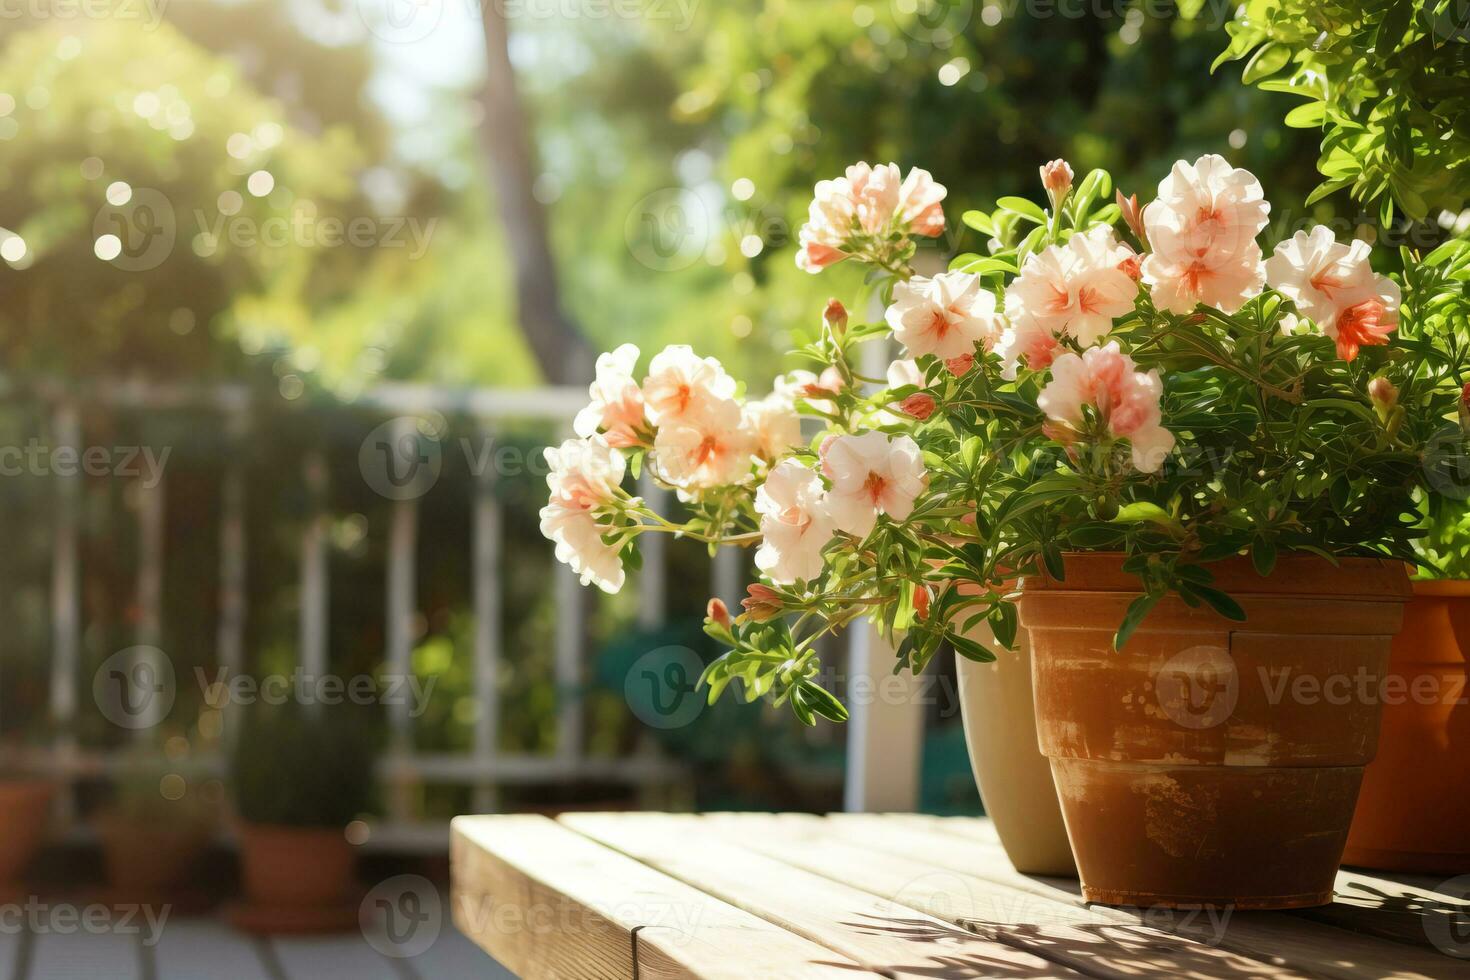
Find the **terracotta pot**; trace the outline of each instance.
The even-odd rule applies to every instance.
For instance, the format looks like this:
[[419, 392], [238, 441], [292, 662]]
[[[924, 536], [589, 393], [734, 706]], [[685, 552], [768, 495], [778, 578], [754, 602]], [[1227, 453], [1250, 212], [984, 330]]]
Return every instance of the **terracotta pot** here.
[[1363, 559], [1343, 560], [1340, 568], [1313, 556], [1283, 556], [1270, 578], [1261, 578], [1244, 559], [1212, 563], [1215, 585], [1238, 600], [1249, 618], [1240, 624], [1172, 595], [1157, 604], [1120, 653], [1112, 651], [1112, 638], [1139, 586], [1114, 554], [1067, 555], [1064, 583], [1042, 576], [1023, 581], [1020, 616], [1031, 637], [1040, 749], [1049, 757], [1087, 901], [1135, 906], [1228, 906], [1241, 909], [1305, 907], [1329, 902], [1364, 768], [1375, 753], [1381, 702], [1354, 690], [1359, 677], [1382, 678], [1410, 588], [1402, 564]]
[[24, 870], [39, 849], [48, 825], [48, 809], [56, 788], [54, 784], [43, 780], [0, 781], [0, 883], [13, 882]]
[[197, 861], [209, 843], [210, 829], [206, 824], [191, 825], [162, 823], [143, 818], [108, 814], [99, 818], [96, 823], [109, 883], [121, 894], [150, 895], [171, 892], [188, 879]]
[[262, 907], [320, 907], [337, 906], [349, 900], [355, 862], [355, 851], [340, 829], [242, 824], [239, 829], [243, 884], [249, 902]]
[[1470, 872], [1470, 693], [1467, 683], [1467, 657], [1470, 653], [1470, 581], [1425, 581], [1413, 583], [1414, 595], [1406, 607], [1403, 629], [1394, 642], [1383, 692], [1384, 708], [1377, 760], [1367, 767], [1343, 862], [1373, 868], [1455, 875]]
[[982, 621], [964, 635], [998, 653], [996, 662], [985, 664], [956, 656], [962, 719], [972, 767], [986, 813], [991, 818], [1010, 862], [1022, 873], [1076, 878], [1076, 869], [1056, 793], [1049, 761], [1037, 748], [1036, 723], [1033, 701], [1030, 646], [1023, 630], [1019, 632], [1016, 651], [1001, 650], [988, 625]]

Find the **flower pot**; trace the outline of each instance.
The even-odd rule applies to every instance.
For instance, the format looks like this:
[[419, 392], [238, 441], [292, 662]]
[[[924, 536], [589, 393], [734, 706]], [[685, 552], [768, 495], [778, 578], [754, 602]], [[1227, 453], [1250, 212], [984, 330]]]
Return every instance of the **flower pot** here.
[[997, 652], [997, 661], [986, 664], [956, 656], [962, 719], [969, 756], [984, 807], [1012, 864], [1023, 873], [1075, 878], [1076, 868], [1062, 818], [1049, 762], [1037, 748], [1036, 723], [1033, 701], [1030, 649], [1024, 630], [1018, 633], [1016, 651], [1000, 650], [987, 623], [979, 623], [964, 635]]
[[1065, 583], [1043, 575], [1024, 580], [1019, 614], [1031, 637], [1038, 731], [1042, 752], [1049, 757], [1087, 901], [1134, 906], [1228, 906], [1241, 909], [1300, 908], [1329, 902], [1365, 766], [1375, 753], [1381, 703], [1354, 690], [1359, 677], [1381, 678], [1410, 591], [1402, 564], [1365, 559], [1342, 560], [1340, 568], [1313, 556], [1284, 556], [1269, 578], [1260, 577], [1243, 558], [1210, 564], [1217, 586], [1237, 599], [1248, 617], [1240, 624], [1171, 595], [1157, 604], [1120, 653], [1112, 650], [1112, 638], [1139, 586], [1115, 554], [1076, 554], [1065, 558]]
[[41, 845], [48, 823], [48, 809], [55, 792], [54, 784], [41, 780], [20, 779], [0, 781], [0, 885], [13, 883], [25, 869]]
[[1406, 606], [1403, 629], [1394, 642], [1383, 692], [1384, 708], [1377, 760], [1367, 767], [1343, 862], [1379, 869], [1455, 875], [1470, 872], [1470, 689], [1467, 685], [1467, 656], [1470, 652], [1470, 581], [1426, 581], [1413, 583], [1414, 596]]
[[107, 814], [96, 820], [109, 885], [117, 894], [152, 897], [173, 895], [187, 879], [209, 842], [211, 828], [205, 823], [162, 823], [142, 817]]
[[243, 824], [239, 829], [240, 851], [244, 889], [249, 903], [260, 907], [293, 909], [339, 907], [350, 898], [356, 854], [340, 829]]

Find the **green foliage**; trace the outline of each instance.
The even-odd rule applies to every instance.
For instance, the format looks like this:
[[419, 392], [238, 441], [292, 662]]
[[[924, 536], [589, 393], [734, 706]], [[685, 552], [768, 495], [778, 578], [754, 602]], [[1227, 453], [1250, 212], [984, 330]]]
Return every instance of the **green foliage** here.
[[1244, 59], [1243, 80], [1267, 91], [1287, 93], [1306, 100], [1285, 115], [1287, 126], [1323, 131], [1319, 168], [1324, 179], [1307, 203], [1345, 187], [1358, 202], [1379, 203], [1382, 223], [1391, 224], [1395, 209], [1413, 219], [1434, 219], [1443, 209], [1458, 214], [1470, 196], [1470, 19], [1464, 3], [1451, 0], [1247, 0], [1229, 25], [1230, 43], [1215, 65]]
[[315, 712], [294, 704], [275, 706], [259, 704], [247, 715], [230, 763], [235, 805], [240, 817], [250, 823], [304, 827], [342, 827], [368, 810], [372, 800], [376, 734], [352, 708], [317, 705]]

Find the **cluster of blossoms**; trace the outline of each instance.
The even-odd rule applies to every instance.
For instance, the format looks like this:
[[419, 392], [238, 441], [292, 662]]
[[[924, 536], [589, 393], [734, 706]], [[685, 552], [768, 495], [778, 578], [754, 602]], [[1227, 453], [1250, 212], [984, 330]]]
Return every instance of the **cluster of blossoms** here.
[[[583, 579], [615, 592], [637, 535], [661, 531], [719, 544], [752, 545], [764, 582], [752, 586], [740, 621], [712, 602], [708, 630], [733, 649], [708, 678], [715, 694], [731, 676], [745, 677], [749, 692], [790, 697], [802, 718], [839, 711], [812, 682], [813, 639], [862, 615], [921, 638], [899, 656], [918, 667], [944, 637], [969, 656], [984, 656], [961, 624], [987, 618], [1005, 645], [1016, 630], [1008, 593], [1016, 573], [1042, 562], [1058, 574], [1062, 549], [1109, 547], [1138, 557], [1149, 596], [1171, 587], [1229, 614], [1234, 606], [1198, 569], [1173, 578], [1175, 565], [1250, 551], [1268, 572], [1277, 546], [1352, 553], [1364, 531], [1350, 503], [1352, 480], [1406, 502], [1403, 468], [1415, 460], [1398, 386], [1356, 363], [1364, 347], [1387, 345], [1400, 324], [1401, 286], [1373, 270], [1367, 243], [1339, 244], [1326, 227], [1299, 232], [1266, 257], [1258, 240], [1271, 211], [1258, 179], [1217, 155], [1176, 163], [1146, 207], [1120, 193], [1109, 203], [1110, 179], [1097, 170], [1074, 190], [1072, 169], [1060, 159], [1040, 168], [1049, 212], [1024, 201], [964, 219], [988, 238], [989, 256], [961, 255], [945, 273], [919, 277], [910, 266], [919, 239], [943, 233], [945, 190], [924, 171], [858, 164], [816, 188], [796, 262], [810, 273], [849, 258], [871, 265], [883, 323], [849, 327], [847, 309], [832, 299], [815, 340], [798, 351], [815, 369], [777, 377], [770, 396], [747, 402], [719, 363], [678, 345], [653, 356], [641, 383], [634, 379], [639, 350], [628, 344], [599, 359], [590, 405], [575, 419], [578, 437], [549, 452], [551, 500], [542, 512], [542, 530]], [[1194, 482], [1170, 475], [1167, 464], [1184, 441], [1248, 457], [1250, 478]], [[679, 495], [690, 516], [671, 522], [622, 489], [625, 472], [640, 467]], [[863, 377], [852, 368], [855, 345], [889, 338], [901, 346], [882, 379]], [[1420, 404], [1438, 404], [1440, 376], [1457, 378], [1461, 368], [1436, 365]], [[1357, 460], [1328, 459], [1354, 438], [1386, 477]], [[816, 627], [801, 635], [771, 626], [784, 612]], [[1350, 438], [1305, 426], [1334, 412]], [[1397, 529], [1378, 553], [1408, 549]], [[823, 431], [804, 439], [803, 415]]]

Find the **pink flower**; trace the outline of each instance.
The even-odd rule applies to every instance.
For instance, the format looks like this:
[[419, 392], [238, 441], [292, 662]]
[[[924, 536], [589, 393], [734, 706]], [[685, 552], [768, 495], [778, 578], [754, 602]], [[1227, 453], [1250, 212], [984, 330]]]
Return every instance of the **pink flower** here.
[[911, 233], [924, 237], [936, 237], [944, 231], [946, 221], [941, 204], [948, 192], [945, 187], [933, 181], [931, 174], [926, 170], [915, 168], [910, 170], [900, 189], [899, 220]]
[[1299, 231], [1290, 240], [1280, 243], [1265, 264], [1267, 282], [1294, 303], [1300, 313], [1315, 322], [1328, 337], [1336, 338], [1339, 356], [1351, 362], [1361, 346], [1383, 344], [1397, 326], [1400, 289], [1393, 280], [1373, 273], [1370, 262], [1371, 247], [1359, 239], [1348, 245], [1339, 244], [1329, 228], [1318, 225], [1310, 233]]
[[877, 430], [857, 435], [836, 436], [824, 443], [820, 451], [822, 469], [832, 485], [827, 498], [829, 512], [837, 529], [865, 538], [874, 526], [878, 514], [883, 513], [896, 520], [905, 520], [912, 511], [915, 499], [927, 483], [919, 446], [908, 436], [892, 438]]
[[1130, 440], [1134, 465], [1143, 473], [1157, 472], [1174, 444], [1174, 436], [1161, 426], [1160, 402], [1162, 387], [1157, 371], [1138, 372], [1131, 358], [1121, 353], [1115, 340], [1100, 348], [1089, 349], [1080, 356], [1070, 352], [1057, 356], [1052, 365], [1052, 378], [1038, 397], [1038, 406], [1053, 421], [1079, 431], [1087, 423], [1082, 406], [1091, 405], [1112, 436]]
[[977, 343], [989, 349], [1001, 330], [994, 295], [982, 285], [978, 277], [967, 273], [949, 272], [930, 278], [918, 277], [895, 284], [892, 304], [888, 307], [885, 317], [895, 336], [915, 356], [931, 354], [946, 359], [973, 353]]
[[1234, 168], [1219, 155], [1205, 155], [1192, 165], [1180, 160], [1159, 186], [1158, 198], [1142, 210], [1146, 236], [1153, 252], [1142, 261], [1143, 280], [1151, 286], [1156, 306], [1177, 313], [1188, 313], [1201, 303], [1232, 313], [1261, 291], [1264, 281], [1260, 248], [1255, 239], [1267, 222], [1270, 207], [1256, 178], [1247, 170]]
[[1119, 189], [1115, 193], [1115, 202], [1119, 208], [1123, 220], [1143, 246], [1147, 249], [1148, 241], [1146, 232], [1142, 222], [1142, 212], [1136, 194], [1125, 197]]
[[708, 620], [727, 629], [733, 624], [728, 607], [719, 597], [708, 599], [706, 612]]
[[700, 402], [698, 411], [682, 413], [677, 419], [659, 427], [653, 446], [659, 476], [667, 483], [682, 490], [695, 491], [740, 483], [749, 477], [756, 445], [750, 434], [742, 425], [741, 406], [735, 400], [706, 398]]
[[634, 344], [624, 344], [612, 351], [599, 356], [596, 363], [596, 378], [588, 390], [592, 402], [575, 417], [574, 430], [578, 436], [589, 438], [601, 431], [609, 445], [619, 449], [639, 445], [643, 438], [640, 432], [644, 427], [644, 404], [642, 391], [631, 375], [640, 351]]
[[1054, 208], [1059, 206], [1069, 193], [1073, 185], [1074, 171], [1064, 159], [1056, 159], [1040, 167], [1040, 174], [1042, 183]]
[[915, 419], [921, 421], [927, 420], [934, 412], [937, 406], [934, 397], [921, 391], [905, 398], [900, 404], [900, 410]]
[[815, 472], [793, 460], [784, 460], [773, 468], [756, 494], [755, 507], [760, 517], [762, 544], [754, 556], [757, 567], [778, 585], [819, 578], [823, 568], [822, 550], [833, 536], [833, 524], [826, 505], [826, 496], [820, 479]]
[[1110, 227], [1102, 224], [1082, 234], [1073, 235], [1064, 246], [1053, 245], [1026, 260], [1019, 274], [1006, 291], [1006, 313], [1012, 322], [1028, 318], [1055, 337], [1072, 336], [1084, 347], [1095, 344], [1111, 330], [1114, 319], [1133, 311], [1138, 293], [1137, 285], [1120, 266], [1134, 256], [1132, 250], [1117, 242]]
[[795, 408], [794, 400], [788, 392], [777, 390], [763, 399], [746, 403], [742, 409], [742, 426], [754, 442], [756, 455], [771, 463], [788, 450], [802, 444], [800, 418]]
[[715, 358], [699, 358], [687, 345], [672, 345], [653, 357], [643, 387], [643, 396], [646, 415], [651, 423], [661, 426], [678, 420], [687, 415], [702, 415], [711, 401], [734, 399], [736, 383]]
[[600, 437], [567, 441], [559, 447], [546, 449], [545, 456], [550, 468], [547, 480], [551, 492], [548, 504], [539, 511], [541, 533], [554, 542], [556, 558], [579, 575], [583, 584], [594, 583], [606, 592], [616, 593], [624, 584], [624, 573], [618, 549], [602, 542], [603, 535], [613, 530], [613, 524], [606, 515], [599, 516], [598, 511], [614, 505], [618, 487], [623, 477], [625, 465], [621, 455]]
[[1389, 336], [1397, 329], [1397, 313], [1377, 298], [1370, 298], [1351, 306], [1339, 313], [1336, 320], [1335, 335], [1336, 346], [1339, 357], [1348, 362], [1354, 360], [1362, 346], [1387, 344]]
[[872, 167], [863, 162], [848, 167], [843, 177], [817, 182], [807, 220], [799, 234], [800, 247], [796, 260], [798, 267], [812, 273], [849, 256], [862, 252], [865, 246], [861, 240], [913, 234], [932, 237], [943, 232], [944, 220], [941, 203], [947, 191], [926, 172], [915, 168], [904, 180], [896, 163]]
[[1001, 376], [1006, 380], [1014, 380], [1019, 366], [1024, 363], [1029, 370], [1043, 370], [1050, 366], [1060, 347], [1058, 336], [1033, 317], [1023, 316], [1011, 320], [1011, 325], [1003, 334], [995, 349], [1002, 362]]

